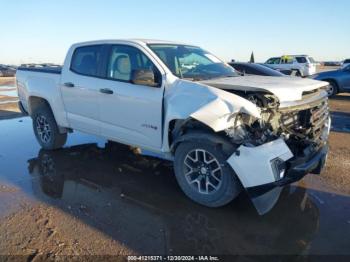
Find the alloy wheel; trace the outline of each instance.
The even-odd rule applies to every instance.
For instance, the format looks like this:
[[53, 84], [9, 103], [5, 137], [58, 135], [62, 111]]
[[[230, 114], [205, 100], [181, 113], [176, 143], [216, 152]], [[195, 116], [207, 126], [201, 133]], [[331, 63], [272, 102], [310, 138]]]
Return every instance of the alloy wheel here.
[[218, 160], [209, 152], [205, 150], [201, 149], [196, 149], [189, 152], [186, 156], [184, 160], [184, 173], [187, 181], [192, 188], [198, 192], [202, 194], [212, 194], [218, 191], [222, 183], [222, 177], [223, 175], [222, 168]]
[[42, 142], [47, 143], [51, 140], [51, 136], [52, 134], [50, 125], [45, 116], [41, 115], [36, 118], [36, 126], [37, 132]]

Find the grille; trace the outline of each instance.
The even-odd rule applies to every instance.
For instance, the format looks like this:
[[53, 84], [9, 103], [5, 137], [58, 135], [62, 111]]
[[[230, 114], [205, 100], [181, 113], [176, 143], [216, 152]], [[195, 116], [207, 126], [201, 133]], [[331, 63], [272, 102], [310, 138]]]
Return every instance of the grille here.
[[297, 136], [302, 139], [310, 140], [316, 144], [320, 144], [325, 138], [323, 134], [327, 126], [329, 115], [328, 100], [325, 98], [320, 100], [316, 103], [310, 104], [310, 108], [305, 108], [305, 104], [301, 110], [295, 109], [290, 111], [286, 111], [281, 114], [281, 125], [286, 133]]

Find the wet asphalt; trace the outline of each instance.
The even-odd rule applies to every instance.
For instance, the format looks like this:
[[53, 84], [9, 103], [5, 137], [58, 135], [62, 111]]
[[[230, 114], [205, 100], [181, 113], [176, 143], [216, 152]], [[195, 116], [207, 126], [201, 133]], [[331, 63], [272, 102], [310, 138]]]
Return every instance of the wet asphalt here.
[[[92, 136], [76, 132], [70, 135], [67, 144], [64, 149], [53, 151], [41, 150], [35, 139], [29, 117], [23, 117], [0, 121], [0, 184], [19, 189], [22, 198], [52, 206], [102, 233], [107, 237], [120, 242], [136, 253], [147, 254], [326, 254], [350, 254], [350, 195], [330, 190], [315, 176], [310, 175], [299, 183], [286, 187], [274, 209], [264, 216], [259, 216], [244, 193], [230, 205], [221, 208], [213, 209], [200, 206], [187, 199], [179, 188], [174, 177], [171, 163], [139, 155], [127, 147]], [[3, 197], [0, 206], [0, 217], [7, 215], [13, 199]], [[349, 126], [342, 121], [342, 114], [334, 116], [333, 126], [345, 132]]]

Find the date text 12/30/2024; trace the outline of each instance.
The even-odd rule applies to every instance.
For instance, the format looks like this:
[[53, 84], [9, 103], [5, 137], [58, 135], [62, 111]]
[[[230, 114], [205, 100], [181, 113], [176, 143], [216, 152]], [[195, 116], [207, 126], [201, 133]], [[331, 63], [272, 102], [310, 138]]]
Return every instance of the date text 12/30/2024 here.
[[219, 257], [215, 256], [208, 256], [203, 255], [199, 256], [128, 256], [127, 259], [129, 261], [220, 261]]

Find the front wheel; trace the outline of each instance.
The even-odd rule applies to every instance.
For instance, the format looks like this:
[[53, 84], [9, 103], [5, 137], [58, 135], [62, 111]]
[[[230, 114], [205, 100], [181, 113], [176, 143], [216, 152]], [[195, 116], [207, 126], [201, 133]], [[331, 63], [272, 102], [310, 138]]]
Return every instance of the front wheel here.
[[188, 197], [194, 201], [205, 206], [212, 207], [219, 207], [227, 204], [237, 197], [242, 188], [241, 184], [233, 170], [226, 161], [228, 157], [225, 154], [220, 145], [207, 140], [205, 141], [183, 142], [176, 148], [174, 166], [176, 178], [181, 188]]
[[338, 88], [336, 83], [332, 81], [327, 81], [329, 82], [329, 86], [327, 88], [327, 90], [326, 90], [329, 97], [334, 97], [338, 92]]
[[60, 133], [56, 122], [52, 112], [50, 108], [46, 105], [42, 105], [37, 108], [33, 114], [32, 119], [33, 117], [33, 127], [35, 135], [38, 141], [42, 148], [49, 150], [57, 149], [62, 147], [66, 143], [67, 137], [67, 133]]

